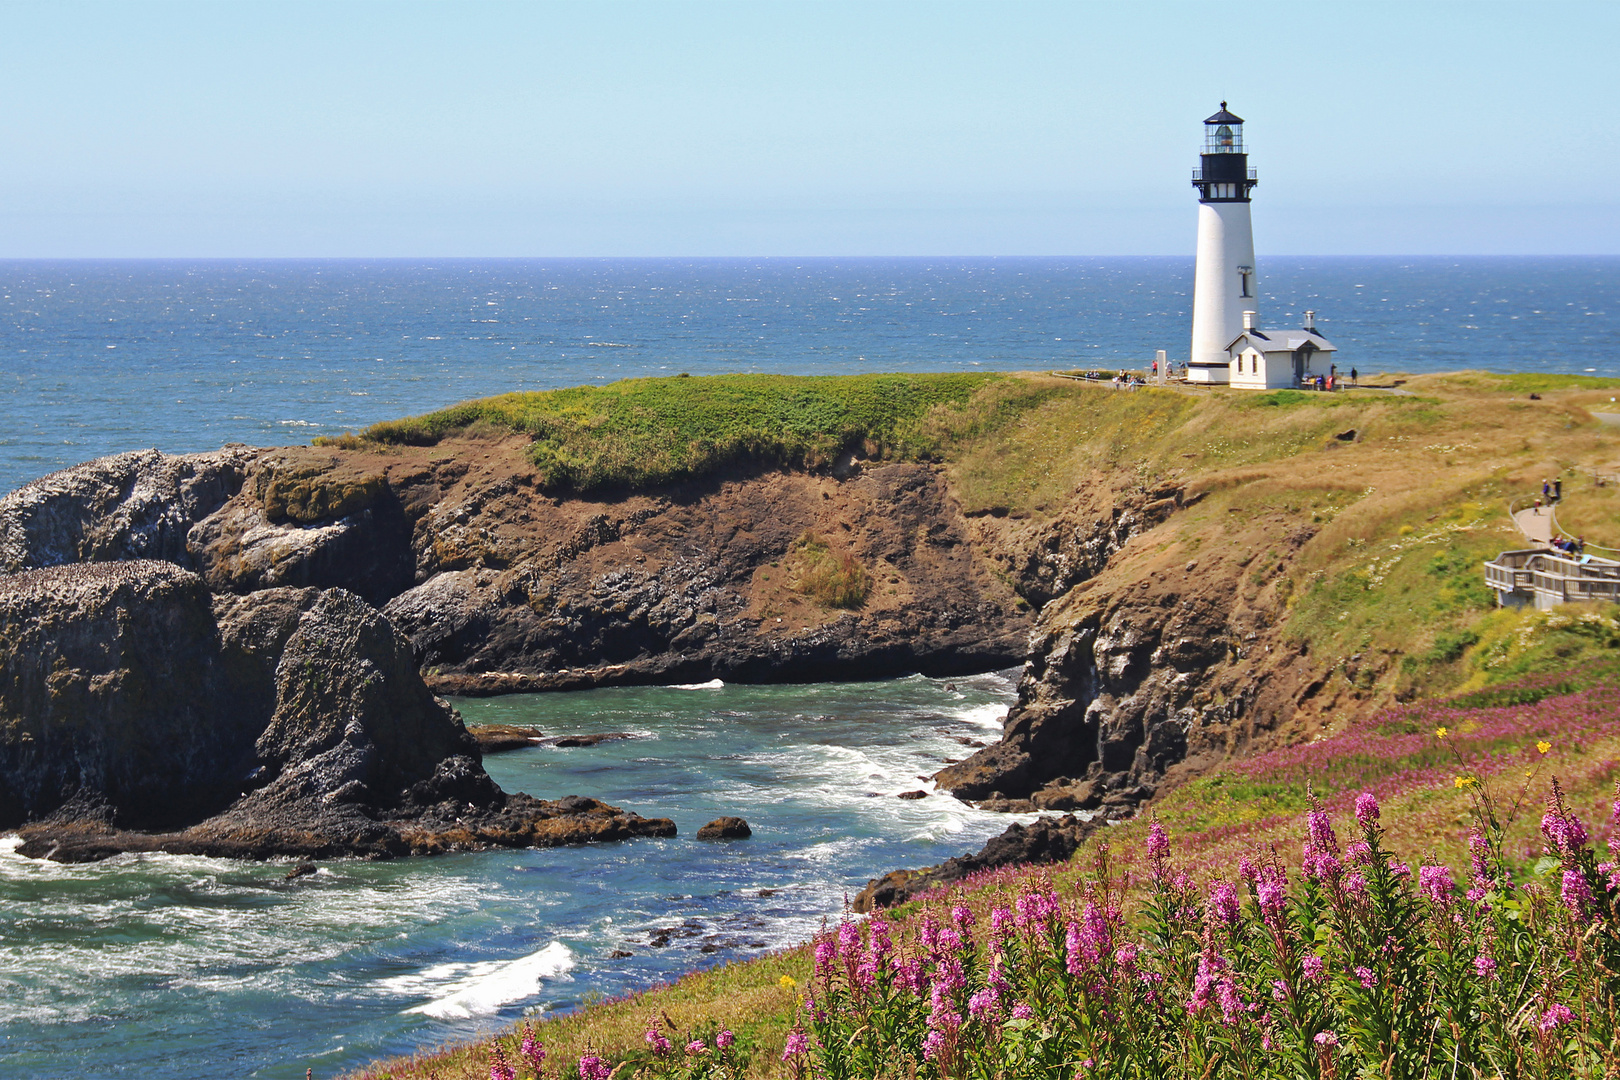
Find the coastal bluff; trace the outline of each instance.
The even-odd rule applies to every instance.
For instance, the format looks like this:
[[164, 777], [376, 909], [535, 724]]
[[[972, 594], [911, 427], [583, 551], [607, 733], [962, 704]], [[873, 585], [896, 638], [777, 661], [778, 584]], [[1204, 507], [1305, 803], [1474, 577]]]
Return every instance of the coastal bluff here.
[[590, 799], [541, 800], [502, 792], [484, 772], [476, 744], [453, 709], [421, 683], [409, 644], [380, 613], [347, 590], [275, 587], [246, 596], [210, 592], [201, 576], [166, 561], [136, 559], [64, 564], [0, 577], [0, 828], [18, 830], [21, 854], [77, 862], [141, 850], [242, 857], [392, 856], [500, 846], [528, 846], [675, 833], [670, 821], [644, 819]]
[[1501, 508], [1554, 474], [1566, 477], [1562, 519], [1613, 545], [1612, 430], [1597, 418], [1616, 390], [1608, 379], [1456, 373], [1375, 381], [1342, 393], [1121, 390], [1053, 376], [675, 377], [491, 398], [300, 447], [115, 455], [52, 474], [0, 499], [0, 575], [152, 559], [187, 573], [214, 610], [253, 610], [287, 591], [345, 595], [389, 623], [424, 694], [481, 695], [633, 684], [842, 680], [922, 673], [944, 676], [1023, 665], [1001, 740], [939, 770], [937, 786], [993, 810], [1092, 810], [1114, 819], [1228, 758], [1310, 740], [1389, 704], [1453, 690], [1471, 676], [1466, 656], [1494, 602], [1479, 566], [1519, 540]]

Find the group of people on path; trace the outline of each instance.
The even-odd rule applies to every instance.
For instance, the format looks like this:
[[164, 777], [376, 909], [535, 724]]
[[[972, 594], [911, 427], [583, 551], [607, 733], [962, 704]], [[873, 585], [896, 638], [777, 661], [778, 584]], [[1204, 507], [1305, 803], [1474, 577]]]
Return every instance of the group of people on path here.
[[[1331, 392], [1341, 385], [1343, 379], [1337, 373], [1336, 365], [1330, 365], [1329, 374], [1303, 377], [1302, 381], [1306, 387], [1318, 390]], [[1359, 373], [1353, 366], [1349, 375], [1351, 387], [1359, 386]]]
[[[1584, 554], [1586, 545], [1583, 537], [1554, 536], [1549, 541], [1550, 546], [1563, 553], [1576, 557]], [[1544, 478], [1542, 483], [1541, 497], [1536, 500], [1537, 513], [1544, 503], [1550, 507], [1562, 501], [1562, 479], [1549, 480]]]

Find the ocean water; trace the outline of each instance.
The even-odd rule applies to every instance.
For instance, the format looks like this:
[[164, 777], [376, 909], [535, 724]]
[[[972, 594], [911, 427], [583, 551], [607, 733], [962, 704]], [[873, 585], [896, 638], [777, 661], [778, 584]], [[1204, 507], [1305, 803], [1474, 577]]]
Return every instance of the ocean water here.
[[[485, 764], [502, 787], [550, 797], [583, 793], [678, 823], [678, 838], [541, 850], [503, 851], [385, 862], [332, 861], [311, 876], [284, 881], [289, 865], [161, 855], [121, 856], [100, 864], [65, 866], [21, 858], [14, 839], [0, 842], [0, 1075], [13, 1080], [69, 1076], [163, 1079], [225, 1074], [271, 1078], [326, 1077], [376, 1058], [469, 1037], [537, 1010], [567, 1009], [591, 993], [619, 994], [701, 967], [801, 942], [871, 878], [893, 868], [931, 864], [978, 847], [1010, 821], [943, 796], [898, 801], [899, 792], [933, 787], [921, 778], [999, 734], [1016, 671], [945, 681], [916, 676], [874, 683], [611, 689], [458, 702], [469, 723], [516, 723], [552, 734], [624, 732], [636, 737], [587, 748], [532, 748], [489, 757]], [[709, 844], [693, 839], [699, 825], [725, 814], [743, 816], [755, 831], [748, 840]], [[666, 946], [650, 943], [659, 928], [672, 931]]]
[[[110, 452], [154, 446], [173, 452], [211, 449], [229, 441], [278, 446], [499, 392], [576, 385], [632, 376], [754, 371], [806, 373], [1102, 367], [1144, 363], [1158, 348], [1184, 360], [1190, 332], [1190, 258], [902, 259], [99, 262], [0, 262], [0, 492], [56, 468]], [[1417, 372], [1462, 368], [1620, 374], [1620, 257], [1269, 259], [1260, 263], [1262, 325], [1296, 324], [1305, 308], [1317, 309], [1319, 327], [1340, 347], [1339, 367]]]

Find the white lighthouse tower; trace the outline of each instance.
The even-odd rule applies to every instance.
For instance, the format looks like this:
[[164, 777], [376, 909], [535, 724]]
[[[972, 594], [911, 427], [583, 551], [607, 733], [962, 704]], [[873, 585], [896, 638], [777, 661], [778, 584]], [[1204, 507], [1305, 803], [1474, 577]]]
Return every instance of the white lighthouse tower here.
[[1227, 349], [1245, 329], [1244, 312], [1258, 312], [1258, 292], [1250, 211], [1250, 192], [1257, 182], [1255, 171], [1248, 166], [1242, 136], [1242, 119], [1228, 111], [1224, 100], [1219, 111], [1205, 121], [1205, 139], [1200, 168], [1194, 171], [1192, 182], [1200, 194], [1191, 347], [1187, 381], [1197, 383], [1228, 383], [1231, 360]]

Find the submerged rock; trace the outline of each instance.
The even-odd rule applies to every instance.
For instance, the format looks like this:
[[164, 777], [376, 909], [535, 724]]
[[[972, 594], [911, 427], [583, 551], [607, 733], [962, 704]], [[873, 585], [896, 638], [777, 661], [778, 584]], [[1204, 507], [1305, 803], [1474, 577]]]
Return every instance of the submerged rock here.
[[540, 800], [502, 792], [481, 768], [479, 748], [451, 707], [429, 691], [416, 671], [409, 643], [373, 608], [346, 590], [266, 589], [247, 596], [212, 596], [200, 576], [163, 561], [66, 564], [0, 578], [0, 828], [18, 828], [22, 854], [77, 862], [137, 849], [244, 857], [361, 855], [382, 856], [493, 846], [520, 846], [675, 833], [668, 820], [648, 821], [589, 799]]
[[477, 742], [482, 753], [487, 754], [505, 752], [539, 745], [542, 741], [542, 734], [534, 729], [516, 725], [494, 724], [473, 726], [467, 729]]
[[700, 840], [718, 840], [741, 839], [751, 837], [753, 831], [743, 818], [732, 816], [725, 816], [714, 820], [701, 827], [695, 836]]

